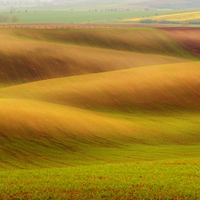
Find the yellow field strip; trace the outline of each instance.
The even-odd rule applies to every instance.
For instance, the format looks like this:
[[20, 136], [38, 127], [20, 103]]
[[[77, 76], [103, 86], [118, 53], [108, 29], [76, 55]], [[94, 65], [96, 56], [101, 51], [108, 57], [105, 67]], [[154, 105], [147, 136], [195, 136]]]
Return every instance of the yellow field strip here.
[[135, 22], [140, 21], [146, 19], [161, 21], [163, 20], [175, 22], [176, 21], [180, 22], [187, 21], [196, 21], [200, 20], [200, 11], [197, 11], [193, 12], [188, 12], [173, 14], [164, 15], [151, 17], [145, 18], [141, 18], [127, 19], [123, 21], [131, 21]]

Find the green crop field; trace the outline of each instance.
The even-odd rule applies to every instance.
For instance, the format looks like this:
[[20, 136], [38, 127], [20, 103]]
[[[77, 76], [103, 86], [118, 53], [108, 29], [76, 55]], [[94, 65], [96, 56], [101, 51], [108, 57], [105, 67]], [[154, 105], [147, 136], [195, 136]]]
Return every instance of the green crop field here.
[[[124, 23], [124, 20], [129, 19], [127, 23], [131, 23], [136, 19], [144, 19], [154, 17], [160, 17], [172, 14], [177, 14], [182, 13], [188, 11], [184, 9], [154, 9], [148, 6], [146, 7], [142, 6], [142, 7], [135, 5], [139, 2], [141, 3], [144, 1], [132, 1], [127, 0], [123, 1], [117, 1], [109, 2], [105, 1], [104, 3], [97, 1], [77, 1], [61, 3], [56, 4], [52, 2], [46, 2], [22, 1], [21, 4], [19, 2], [15, 2], [11, 3], [10, 1], [0, 3], [0, 24], [30, 24], [34, 23], [41, 24], [63, 23], [70, 24], [76, 24], [109, 23]], [[145, 1], [146, 3], [149, 1]]]
[[192, 200], [200, 198], [199, 186], [199, 179], [200, 173], [198, 165], [200, 164], [198, 157], [191, 159], [187, 159], [175, 160], [142, 162], [121, 164], [112, 164], [82, 167], [72, 167], [36, 170], [16, 170], [12, 172], [8, 171], [1, 172], [0, 176], [1, 180], [5, 184], [0, 184], [0, 188], [2, 193], [1, 198], [6, 199], [14, 198], [23, 199], [192, 199]]
[[0, 28], [0, 199], [98, 199], [173, 199], [196, 200], [200, 198], [200, 117], [200, 55], [198, 49], [198, 39], [200, 30], [191, 28], [149, 28], [78, 29], [54, 29]]
[[[65, 9], [59, 10], [54, 9], [54, 10], [46, 8], [36, 8], [32, 7], [24, 8], [25, 7], [17, 9], [11, 14], [7, 11], [0, 13], [8, 17], [9, 19], [7, 23], [12, 23], [11, 18], [12, 16], [16, 16], [18, 17], [18, 21], [13, 23], [16, 23], [51, 23], [75, 23], [73, 24], [80, 23], [119, 23], [122, 19], [133, 18], [141, 18], [150, 16], [151, 17], [158, 15], [163, 15], [184, 12], [180, 10], [151, 10], [147, 11], [143, 10], [139, 11], [139, 10], [122, 11], [106, 10], [96, 10], [98, 11], [93, 10], [89, 11], [88, 9], [87, 11], [73, 10], [73, 11]], [[4, 23], [5, 25], [5, 22], [1, 22]]]

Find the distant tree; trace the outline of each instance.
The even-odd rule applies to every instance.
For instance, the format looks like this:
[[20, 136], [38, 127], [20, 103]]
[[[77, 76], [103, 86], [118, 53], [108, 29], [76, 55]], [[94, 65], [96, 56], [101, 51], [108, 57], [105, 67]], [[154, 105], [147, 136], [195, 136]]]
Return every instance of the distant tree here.
[[196, 24], [197, 25], [198, 24], [199, 26], [200, 22], [200, 21], [196, 20], [192, 21], [189, 21], [188, 24]]
[[19, 17], [15, 15], [14, 14], [11, 18], [11, 22], [15, 23], [19, 21]]
[[10, 13], [13, 13], [15, 11], [15, 7], [14, 6], [10, 6]]
[[5, 15], [1, 14], [0, 15], [0, 22], [7, 22], [9, 19], [9, 17]]
[[148, 19], [144, 19], [139, 21], [141, 23], [151, 24], [149, 23], [155, 23], [157, 21], [149, 19]]
[[188, 21], [184, 21], [180, 24], [183, 26], [188, 26], [189, 24], [189, 22]]

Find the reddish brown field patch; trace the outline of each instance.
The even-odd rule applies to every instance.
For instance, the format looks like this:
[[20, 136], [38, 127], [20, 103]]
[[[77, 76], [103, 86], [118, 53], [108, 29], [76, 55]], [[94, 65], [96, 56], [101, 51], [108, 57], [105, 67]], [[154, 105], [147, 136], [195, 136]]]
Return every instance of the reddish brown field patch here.
[[160, 27], [159, 29], [163, 30], [168, 36], [175, 40], [185, 49], [190, 52], [194, 55], [200, 57], [200, 28], [196, 27]]

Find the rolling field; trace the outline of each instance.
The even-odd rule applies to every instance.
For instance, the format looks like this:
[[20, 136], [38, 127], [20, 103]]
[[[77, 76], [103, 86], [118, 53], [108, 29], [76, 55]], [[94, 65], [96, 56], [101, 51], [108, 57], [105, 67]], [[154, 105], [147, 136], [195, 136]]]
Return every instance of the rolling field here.
[[[183, 49], [167, 36], [160, 31], [149, 28], [137, 28], [133, 30], [126, 29], [113, 29], [109, 30], [105, 29], [91, 30], [86, 29], [64, 30], [60, 29], [56, 30], [12, 29], [1, 29], [0, 41], [1, 71], [0, 75], [1, 83], [17, 82], [17, 83], [33, 81], [74, 75], [130, 68], [151, 65], [184, 62], [188, 62], [188, 58], [195, 60], [197, 59], [187, 51]], [[17, 67], [17, 71], [12, 69]]]
[[[199, 54], [192, 51], [181, 42], [185, 38], [189, 41], [193, 41], [188, 34], [184, 35], [184, 29], [181, 40], [175, 36], [178, 29], [170, 30], [155, 28], [137, 28], [125, 29], [4, 29], [0, 29], [0, 181], [0, 199], [200, 199], [200, 178], [199, 174], [200, 156], [200, 117], [200, 67]], [[191, 27], [190, 34], [196, 33]], [[197, 42], [193, 47], [199, 47]]]

